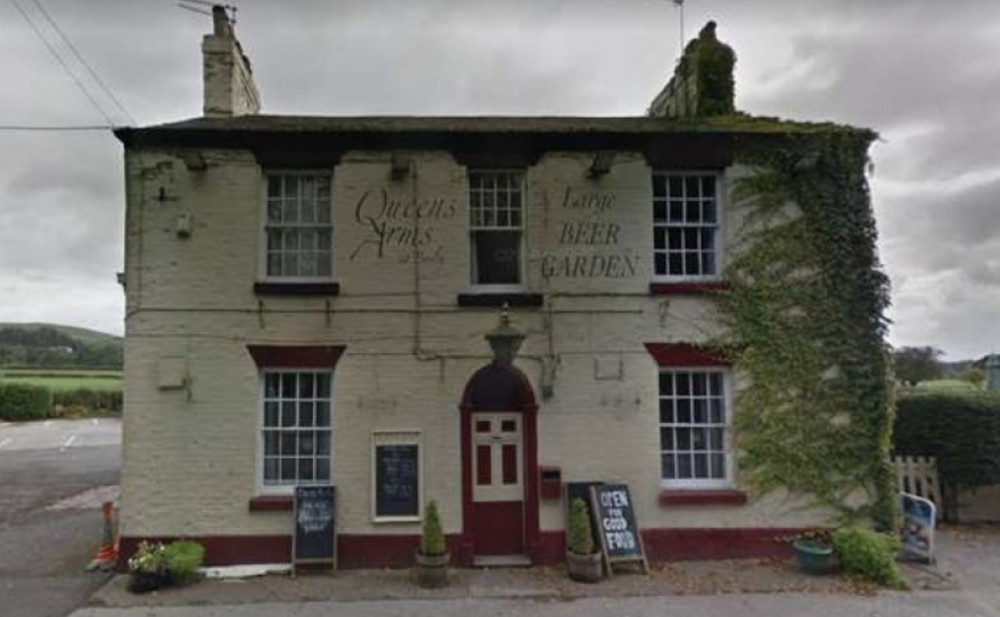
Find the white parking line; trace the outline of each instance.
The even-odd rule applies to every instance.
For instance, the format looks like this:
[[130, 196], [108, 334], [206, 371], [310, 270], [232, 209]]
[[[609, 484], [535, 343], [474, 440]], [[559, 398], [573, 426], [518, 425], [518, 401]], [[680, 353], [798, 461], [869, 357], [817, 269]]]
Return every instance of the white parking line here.
[[71, 446], [78, 436], [74, 434], [69, 437], [62, 445], [59, 449], [60, 452], [64, 451]]
[[13, 438], [7, 438], [1, 441], [0, 442], [0, 449], [1, 449], [9, 444], [13, 441]]
[[43, 423], [43, 427], [47, 427], [50, 426], [52, 421], [50, 420], [45, 420]]
[[91, 419], [90, 421], [92, 425], [96, 426], [99, 423], [97, 419]]

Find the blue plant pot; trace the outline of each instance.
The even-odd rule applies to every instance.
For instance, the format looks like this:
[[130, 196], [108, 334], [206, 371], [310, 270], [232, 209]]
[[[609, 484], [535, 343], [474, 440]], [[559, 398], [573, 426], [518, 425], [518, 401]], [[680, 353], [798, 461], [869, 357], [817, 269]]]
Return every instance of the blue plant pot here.
[[808, 573], [818, 575], [827, 574], [833, 571], [835, 563], [833, 548], [827, 544], [806, 538], [801, 538], [792, 543], [799, 564], [802, 570]]

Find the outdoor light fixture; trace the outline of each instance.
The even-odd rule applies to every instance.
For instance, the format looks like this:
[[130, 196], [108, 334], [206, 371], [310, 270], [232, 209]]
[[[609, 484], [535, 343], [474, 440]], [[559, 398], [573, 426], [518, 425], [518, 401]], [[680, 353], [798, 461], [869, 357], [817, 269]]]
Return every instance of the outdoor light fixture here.
[[510, 365], [518, 352], [525, 335], [511, 326], [506, 303], [501, 313], [499, 326], [485, 335], [492, 350], [494, 363], [502, 365]]
[[609, 173], [614, 162], [615, 154], [614, 152], [604, 151], [596, 153], [592, 163], [588, 171], [588, 177], [593, 178]]

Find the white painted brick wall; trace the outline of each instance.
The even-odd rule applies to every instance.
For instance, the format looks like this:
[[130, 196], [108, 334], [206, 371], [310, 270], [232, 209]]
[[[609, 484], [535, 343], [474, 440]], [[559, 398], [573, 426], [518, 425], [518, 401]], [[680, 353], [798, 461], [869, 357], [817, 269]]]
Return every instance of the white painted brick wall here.
[[[418, 533], [417, 524], [373, 524], [370, 509], [370, 431], [420, 428], [423, 440], [425, 497], [439, 500], [446, 531], [457, 532], [461, 526], [459, 417], [457, 407], [467, 378], [489, 359], [483, 333], [496, 326], [498, 310], [458, 308], [455, 297], [469, 288], [469, 244], [466, 170], [441, 151], [413, 153], [416, 171], [400, 182], [389, 181], [389, 153], [348, 153], [334, 173], [336, 269], [342, 295], [331, 300], [329, 314], [323, 298], [257, 298], [252, 290], [259, 266], [262, 173], [250, 153], [206, 150], [207, 172], [189, 172], [174, 151], [128, 151], [126, 396], [122, 529], [124, 535], [183, 534], [286, 534], [291, 523], [288, 513], [249, 513], [246, 503], [258, 492], [256, 468], [260, 402], [258, 372], [245, 347], [251, 343], [347, 345], [335, 376], [334, 480], [340, 491], [341, 533]], [[628, 481], [638, 504], [641, 524], [647, 527], [782, 526], [820, 524], [820, 513], [793, 509], [796, 504], [776, 495], [742, 507], [660, 507], [656, 364], [642, 346], [647, 341], [702, 341], [718, 330], [710, 298], [648, 296], [651, 278], [651, 172], [640, 155], [621, 152], [611, 173], [594, 181], [585, 177], [591, 156], [552, 152], [528, 172], [527, 288], [546, 294], [546, 309], [512, 309], [513, 324], [528, 334], [517, 363], [533, 381], [539, 401], [539, 464], [561, 466], [565, 480]], [[426, 250], [440, 258], [420, 265], [421, 359], [413, 354], [416, 344], [416, 271], [409, 250], [389, 247], [380, 260], [369, 247], [349, 257], [371, 234], [371, 226], [357, 222], [356, 205], [364, 194], [381, 200], [382, 188], [394, 199], [439, 199], [454, 206], [455, 214], [419, 224], [431, 234]], [[617, 245], [596, 250], [634, 253], [639, 260], [635, 277], [596, 279], [543, 279], [540, 257], [579, 251], [557, 245], [564, 220], [610, 220], [621, 226]], [[157, 390], [157, 360], [166, 357], [185, 358], [192, 381], [190, 390]], [[577, 193], [598, 191], [615, 196], [615, 206], [604, 216], [562, 207], [566, 187]], [[552, 398], [542, 399], [541, 363], [551, 348], [558, 359]], [[542, 529], [562, 528], [561, 507], [542, 502]], [[177, 216], [188, 213], [195, 221], [191, 238], [179, 239], [173, 231]], [[731, 239], [740, 221], [727, 209], [724, 232]], [[622, 380], [594, 378], [615, 373], [621, 361]], [[388, 224], [414, 225], [404, 218]], [[551, 343], [547, 317], [551, 306]]]

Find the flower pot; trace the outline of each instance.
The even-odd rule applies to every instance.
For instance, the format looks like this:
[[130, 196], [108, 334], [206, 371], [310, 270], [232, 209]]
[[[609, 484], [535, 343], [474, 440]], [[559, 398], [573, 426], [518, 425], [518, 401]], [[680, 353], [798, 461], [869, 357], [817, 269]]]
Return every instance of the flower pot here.
[[568, 573], [571, 579], [579, 582], [590, 583], [594, 583], [600, 581], [603, 577], [603, 570], [601, 557], [601, 553], [583, 554], [577, 554], [567, 550], [566, 555]]
[[807, 538], [800, 538], [792, 544], [799, 564], [802, 570], [811, 574], [826, 574], [831, 572], [834, 568], [835, 561], [833, 548], [825, 543]]
[[416, 576], [417, 582], [421, 587], [430, 588], [445, 587], [448, 583], [448, 565], [450, 561], [450, 553], [445, 553], [441, 555], [425, 555], [417, 551], [416, 554]]
[[170, 582], [169, 574], [157, 572], [132, 572], [129, 580], [127, 590], [136, 594], [142, 594], [147, 593], [169, 586]]

